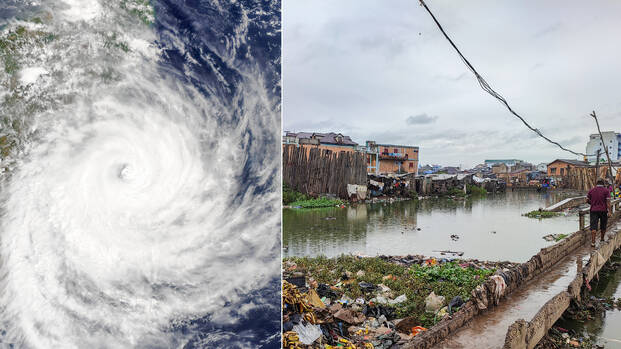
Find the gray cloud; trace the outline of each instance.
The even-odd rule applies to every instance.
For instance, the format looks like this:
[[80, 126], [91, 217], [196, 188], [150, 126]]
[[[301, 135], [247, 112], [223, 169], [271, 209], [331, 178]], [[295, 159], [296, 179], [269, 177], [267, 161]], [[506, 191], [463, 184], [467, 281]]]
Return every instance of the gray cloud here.
[[410, 125], [424, 124], [428, 124], [433, 123], [438, 119], [438, 116], [430, 116], [425, 113], [421, 114], [419, 114], [414, 116], [410, 116], [406, 119], [406, 123]]
[[548, 34], [559, 31], [560, 28], [561, 30], [562, 24], [563, 23], [557, 22], [536, 32], [533, 36], [535, 38], [539, 38]]
[[[333, 131], [349, 135], [359, 143], [367, 140], [420, 146], [422, 161], [450, 165], [479, 163], [486, 158], [520, 158], [532, 162], [548, 162], [556, 158], [578, 158], [539, 138], [491, 97], [482, 91], [474, 78], [442, 36], [428, 14], [415, 1], [395, 0], [388, 5], [376, 0], [319, 0], [311, 2], [288, 2], [283, 13], [283, 127], [288, 130]], [[596, 108], [603, 130], [610, 130], [621, 123], [621, 106], [617, 93], [621, 88], [621, 70], [613, 69], [621, 58], [621, 47], [610, 44], [605, 33], [621, 31], [621, 24], [615, 16], [621, 12], [621, 2], [606, 2], [596, 6], [576, 1], [551, 0], [547, 2], [528, 0], [519, 3], [481, 0], [465, 3], [443, 0], [436, 0], [431, 8], [462, 51], [491, 85], [533, 126], [551, 138], [576, 151], [584, 152], [589, 134], [595, 131], [589, 113]], [[412, 115], [410, 111], [425, 111], [426, 114]], [[524, 27], [524, 17], [529, 19], [528, 27]]]

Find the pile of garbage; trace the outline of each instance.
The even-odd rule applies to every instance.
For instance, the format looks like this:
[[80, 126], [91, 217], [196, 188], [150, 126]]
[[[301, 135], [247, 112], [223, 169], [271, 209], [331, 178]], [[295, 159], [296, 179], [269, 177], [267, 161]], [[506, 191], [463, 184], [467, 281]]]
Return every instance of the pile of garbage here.
[[572, 348], [597, 349], [604, 348], [604, 345], [598, 345], [595, 337], [588, 336], [583, 333], [578, 333], [572, 329], [568, 329], [558, 326], [553, 326], [537, 345], [534, 349], [549, 349]]
[[[453, 292], [450, 297], [436, 293], [444, 287], [436, 288], [434, 292], [429, 289], [417, 299], [410, 299], [406, 294], [411, 283], [404, 286], [403, 282], [417, 282], [425, 285], [437, 283], [462, 290], [469, 295], [499, 266], [510, 267], [512, 262], [495, 262], [463, 261], [458, 265], [454, 260], [443, 269], [439, 269], [442, 264], [449, 263], [448, 259], [425, 258], [411, 255], [402, 256], [362, 258], [351, 256], [336, 261], [322, 257], [297, 259], [299, 267], [293, 259], [286, 259], [283, 264], [283, 348], [369, 348], [382, 349], [396, 347], [407, 342], [444, 318], [449, 317], [467, 301]], [[344, 260], [351, 265], [347, 265], [357, 272], [342, 269]], [[370, 273], [378, 273], [378, 268], [381, 274], [373, 277], [374, 283], [366, 281], [371, 279]], [[475, 272], [484, 276], [478, 280], [472, 276]], [[367, 272], [362, 268], [355, 267], [367, 266]], [[463, 279], [463, 275], [473, 279]], [[500, 283], [505, 285], [499, 275]]]
[[[400, 319], [394, 319], [394, 309], [392, 305], [402, 303], [407, 299], [405, 295], [401, 295], [392, 299], [385, 296], [388, 291], [385, 286], [375, 290], [374, 285], [361, 283], [363, 287], [376, 296], [367, 301], [363, 298], [352, 299], [342, 294], [337, 287], [331, 287], [325, 284], [318, 284], [316, 289], [304, 287], [298, 287], [284, 279], [283, 284], [283, 348], [342, 348], [355, 349], [362, 348], [385, 349], [404, 343], [426, 329], [410, 318]], [[432, 294], [428, 306], [432, 309], [440, 309], [443, 303], [443, 297]], [[453, 303], [453, 308], [460, 306], [463, 302]]]
[[429, 265], [435, 265], [453, 262], [457, 263], [463, 267], [471, 267], [479, 269], [509, 270], [518, 267], [520, 263], [505, 261], [483, 261], [476, 259], [466, 259], [454, 258], [451, 256], [460, 256], [464, 253], [462, 252], [444, 250], [442, 251], [436, 251], [442, 256], [438, 258], [434, 257], [427, 257], [420, 255], [393, 255], [391, 256], [381, 255], [377, 257], [383, 260], [399, 265], [407, 266], [416, 265], [424, 266]]

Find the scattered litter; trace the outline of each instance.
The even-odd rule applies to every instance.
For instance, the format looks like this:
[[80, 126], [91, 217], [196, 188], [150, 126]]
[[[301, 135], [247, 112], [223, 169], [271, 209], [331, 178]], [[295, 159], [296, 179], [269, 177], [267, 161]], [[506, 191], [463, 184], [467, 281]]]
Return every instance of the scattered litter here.
[[453, 234], [449, 237], [454, 241], [455, 241], [459, 240], [459, 236], [457, 234]]
[[302, 324], [298, 324], [293, 327], [293, 331], [297, 333], [300, 342], [306, 345], [310, 345], [322, 335], [321, 329], [319, 325], [306, 324], [306, 325]]
[[437, 296], [433, 291], [426, 297], [425, 302], [425, 310], [430, 313], [435, 313], [440, 309], [441, 309], [444, 304], [445, 300], [445, 296]]
[[408, 300], [405, 294], [403, 294], [399, 296], [392, 300], [388, 300], [388, 302], [390, 305], [394, 305], [402, 303]]

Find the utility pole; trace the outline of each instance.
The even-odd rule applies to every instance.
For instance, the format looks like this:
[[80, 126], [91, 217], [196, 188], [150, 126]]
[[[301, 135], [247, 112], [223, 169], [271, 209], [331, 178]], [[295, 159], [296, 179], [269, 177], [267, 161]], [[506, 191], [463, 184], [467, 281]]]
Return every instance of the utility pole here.
[[[603, 137], [595, 111], [594, 111], [589, 115], [594, 118], [602, 144], [603, 147], [608, 161], [609, 169], [609, 177], [611, 182], [614, 186], [614, 181], [612, 171], [613, 169], [608, 150], [608, 148], [604, 141]], [[599, 151], [598, 149], [597, 159], [597, 163], [599, 163]]]
[[599, 178], [599, 159], [601, 151], [601, 149], [598, 149], [597, 151], [596, 170], [595, 183]]

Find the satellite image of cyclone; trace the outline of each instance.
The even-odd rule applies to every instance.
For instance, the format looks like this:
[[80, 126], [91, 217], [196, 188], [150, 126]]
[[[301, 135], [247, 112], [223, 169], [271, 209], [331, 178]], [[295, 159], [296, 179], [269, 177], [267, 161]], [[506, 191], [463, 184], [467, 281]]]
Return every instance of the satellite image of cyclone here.
[[280, 344], [280, 64], [280, 1], [156, 0], [1, 0], [0, 5], [0, 348], [278, 348]]

